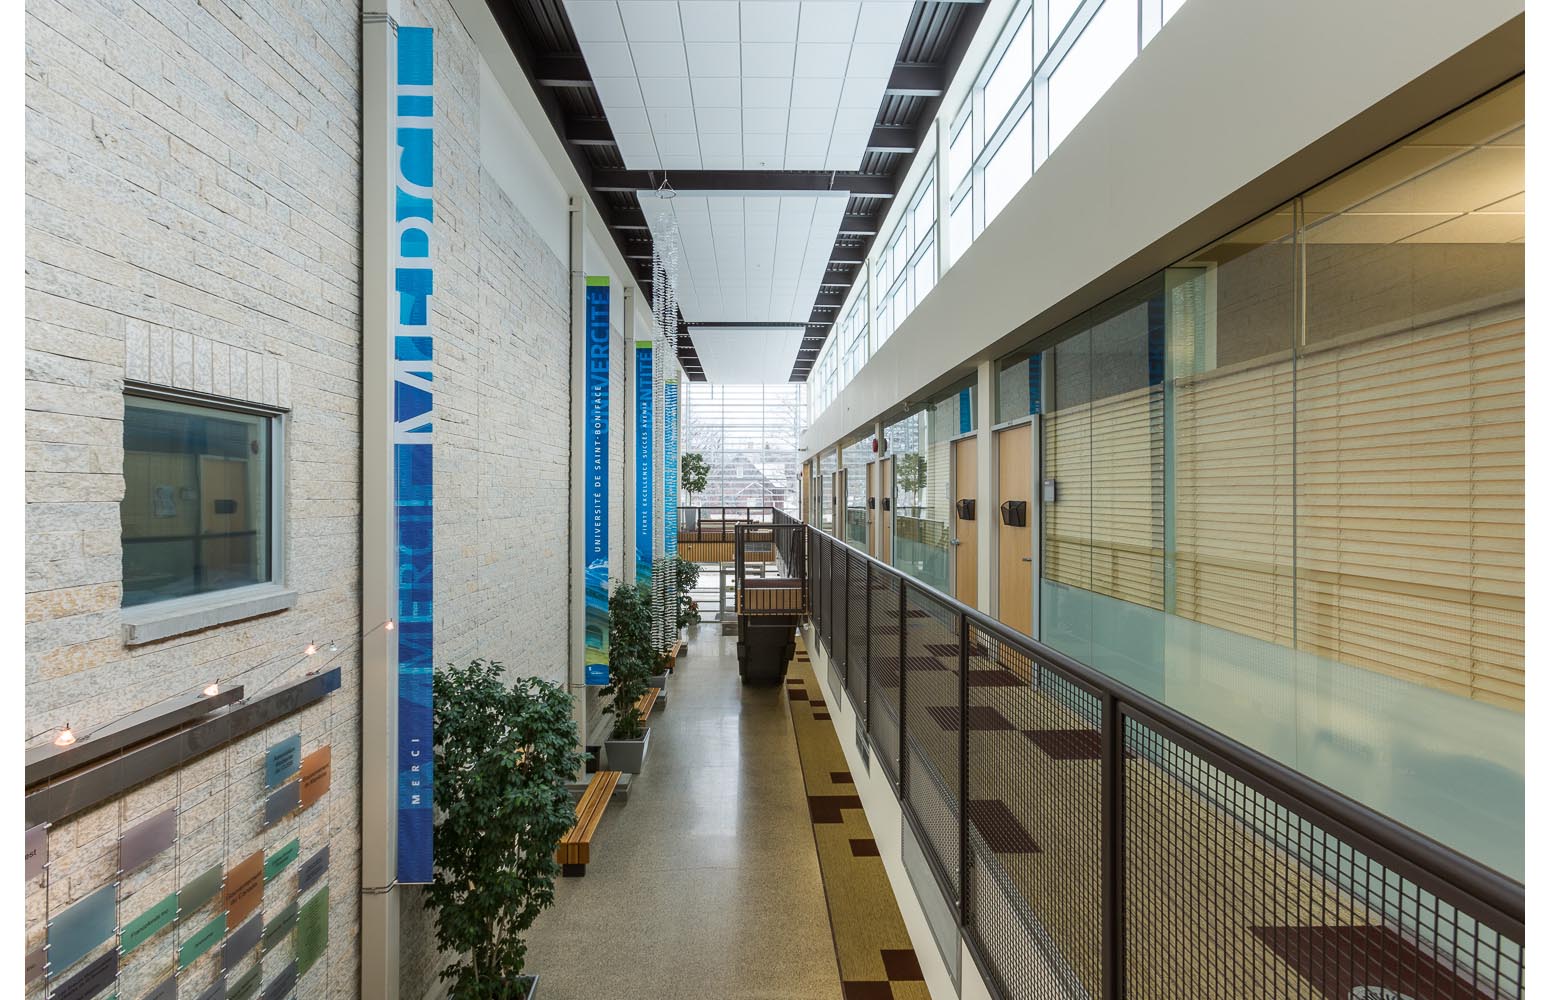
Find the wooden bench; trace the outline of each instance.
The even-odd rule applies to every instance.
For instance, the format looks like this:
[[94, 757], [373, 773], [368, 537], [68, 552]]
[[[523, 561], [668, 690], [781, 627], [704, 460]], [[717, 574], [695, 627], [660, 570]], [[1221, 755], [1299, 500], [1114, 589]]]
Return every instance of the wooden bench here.
[[641, 718], [642, 723], [648, 720], [660, 694], [660, 688], [648, 688], [638, 701], [636, 706]]
[[619, 781], [622, 771], [597, 771], [592, 777], [576, 806], [576, 823], [561, 839], [556, 852], [556, 860], [561, 864], [564, 877], [583, 876], [590, 859], [590, 844], [605, 809]]

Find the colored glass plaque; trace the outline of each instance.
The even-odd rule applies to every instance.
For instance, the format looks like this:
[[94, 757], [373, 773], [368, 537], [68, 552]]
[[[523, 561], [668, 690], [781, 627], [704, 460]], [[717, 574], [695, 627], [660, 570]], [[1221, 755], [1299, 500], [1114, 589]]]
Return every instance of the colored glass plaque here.
[[276, 788], [297, 771], [299, 765], [301, 741], [298, 733], [273, 746], [265, 754], [265, 777], [266, 789], [271, 790]]
[[281, 1000], [294, 988], [298, 972], [297, 963], [293, 961], [285, 967], [275, 979], [264, 989], [263, 1000]]
[[304, 975], [325, 952], [328, 944], [328, 888], [324, 887], [301, 907], [296, 927], [296, 957], [300, 975]]
[[256, 964], [237, 980], [231, 987], [227, 994], [227, 1000], [248, 1000], [256, 994], [260, 983], [262, 972], [261, 966]]
[[30, 983], [44, 974], [47, 959], [45, 947], [39, 947], [25, 955], [25, 977], [24, 982]]
[[197, 1000], [223, 1000], [227, 997], [227, 993], [225, 977], [221, 976], [215, 983], [208, 987], [198, 995]]
[[255, 915], [228, 936], [222, 946], [222, 968], [228, 972], [247, 955], [259, 940], [262, 932], [263, 921], [261, 915]]
[[263, 878], [266, 883], [271, 881], [284, 871], [299, 855], [299, 839], [294, 839], [274, 852], [265, 860], [263, 868]]
[[225, 933], [227, 925], [227, 915], [219, 914], [183, 942], [178, 953], [178, 966], [180, 970], [195, 961], [213, 946]]
[[202, 908], [221, 891], [223, 871], [218, 863], [196, 876], [179, 891], [177, 901], [179, 913], [185, 917]]
[[122, 928], [120, 935], [120, 953], [127, 956], [137, 947], [171, 924], [178, 914], [178, 894], [168, 894]]
[[27, 830], [25, 834], [25, 880], [29, 882], [41, 874], [48, 861], [47, 826], [39, 825]]
[[176, 809], [169, 808], [138, 824], [124, 833], [120, 841], [120, 853], [119, 870], [126, 872], [138, 868], [172, 845], [176, 834]]
[[300, 782], [300, 804], [302, 809], [308, 809], [320, 799], [329, 789], [331, 782], [331, 747], [326, 745], [307, 755], [302, 762]]
[[264, 854], [259, 850], [227, 872], [224, 885], [224, 906], [230, 924], [240, 923], [262, 903], [264, 880]]
[[319, 881], [327, 871], [329, 865], [330, 851], [330, 845], [326, 845], [300, 866], [298, 878], [298, 894], [304, 893]]
[[47, 931], [49, 964], [51, 972], [56, 975], [64, 972], [113, 934], [116, 923], [116, 887], [108, 884], [69, 907], [52, 920]]
[[79, 972], [56, 989], [50, 996], [50, 1000], [89, 1000], [111, 985], [118, 973], [118, 951], [110, 950], [88, 964]]
[[301, 793], [301, 781], [289, 782], [267, 797], [264, 809], [264, 828], [272, 826], [295, 810], [299, 805]]
[[266, 954], [279, 944], [284, 938], [295, 926], [299, 913], [299, 908], [297, 902], [293, 901], [265, 924], [262, 935], [262, 951]]
[[177, 982], [174, 976], [169, 976], [143, 996], [142, 1000], [176, 1000], [177, 994]]

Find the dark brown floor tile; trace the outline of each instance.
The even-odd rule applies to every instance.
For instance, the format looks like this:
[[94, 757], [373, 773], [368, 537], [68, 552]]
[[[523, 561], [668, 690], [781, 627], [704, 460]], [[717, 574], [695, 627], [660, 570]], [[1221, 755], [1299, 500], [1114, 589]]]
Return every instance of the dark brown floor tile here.
[[[967, 711], [968, 724], [971, 731], [1009, 731], [1014, 728], [998, 710], [990, 706], [970, 706]], [[945, 730], [954, 731], [959, 730], [959, 707], [955, 706], [927, 706], [927, 713]]]
[[924, 977], [914, 949], [881, 949], [883, 963], [890, 981], [923, 981]]
[[862, 809], [862, 803], [858, 795], [808, 795], [808, 801], [811, 819], [814, 824], [843, 822], [842, 809]]
[[1029, 833], [1001, 800], [997, 799], [970, 800], [968, 812], [969, 817], [990, 848], [998, 854], [1024, 854], [1039, 853], [1040, 849]]
[[893, 994], [888, 981], [847, 981], [842, 983], [844, 1000], [893, 1000]]
[[849, 841], [853, 857], [873, 857], [880, 856], [880, 850], [875, 838], [853, 838]]

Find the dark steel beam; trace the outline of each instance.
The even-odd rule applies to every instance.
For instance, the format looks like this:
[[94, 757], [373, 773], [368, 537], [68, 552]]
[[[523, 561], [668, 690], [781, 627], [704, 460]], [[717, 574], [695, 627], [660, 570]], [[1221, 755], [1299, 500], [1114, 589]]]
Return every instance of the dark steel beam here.
[[565, 140], [571, 144], [581, 146], [615, 146], [616, 142], [606, 119], [596, 118], [585, 118], [577, 116], [568, 116], [565, 120]]
[[910, 154], [916, 152], [920, 139], [918, 129], [910, 126], [879, 126], [874, 126], [865, 149], [869, 152]]
[[[892, 177], [840, 172], [824, 172], [699, 170], [695, 171], [669, 171], [665, 174], [679, 194], [706, 191], [784, 191], [807, 192], [840, 191], [872, 198], [893, 198], [897, 186]], [[592, 172], [592, 189], [599, 192], [636, 192], [654, 190], [662, 180], [664, 172], [621, 169], [597, 169]]]
[[858, 265], [865, 262], [865, 254], [858, 248], [851, 247], [847, 248], [835, 247], [832, 251], [828, 262], [832, 265]]
[[885, 90], [885, 94], [892, 96], [940, 97], [945, 91], [948, 79], [945, 65], [936, 64], [911, 63], [896, 63]]
[[535, 84], [546, 87], [570, 87], [591, 88], [593, 83], [584, 59], [581, 55], [564, 55], [546, 54], [537, 56], [534, 62], [532, 74]]

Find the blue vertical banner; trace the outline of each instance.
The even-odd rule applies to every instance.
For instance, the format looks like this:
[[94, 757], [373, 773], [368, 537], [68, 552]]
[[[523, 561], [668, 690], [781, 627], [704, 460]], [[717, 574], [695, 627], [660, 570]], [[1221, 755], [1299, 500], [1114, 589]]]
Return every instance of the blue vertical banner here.
[[666, 557], [673, 558], [678, 554], [679, 441], [679, 383], [675, 378], [666, 382], [664, 386], [663, 426], [663, 473], [664, 549]]
[[968, 387], [961, 390], [958, 397], [959, 409], [959, 434], [966, 434], [974, 429], [973, 420], [971, 391]]
[[584, 489], [585, 531], [584, 539], [585, 581], [585, 682], [589, 685], [607, 685], [609, 669], [608, 564], [608, 451], [609, 441], [610, 285], [607, 276], [588, 276], [586, 280], [585, 300], [586, 366]]
[[432, 677], [434, 665], [434, 592], [433, 419], [433, 340], [428, 303], [433, 292], [432, 232], [433, 228], [434, 61], [432, 28], [400, 27], [397, 37], [395, 133], [397, 150], [395, 214], [397, 241], [394, 285], [400, 307], [394, 341], [394, 438], [395, 521], [398, 540], [398, 650], [397, 877], [400, 883], [430, 883], [433, 873]]
[[635, 578], [638, 583], [650, 583], [652, 578], [653, 542], [653, 381], [652, 340], [640, 340], [635, 343], [636, 363], [635, 400], [636, 410], [636, 559]]

